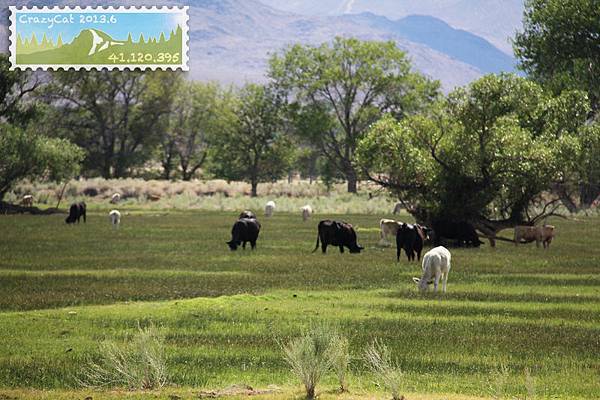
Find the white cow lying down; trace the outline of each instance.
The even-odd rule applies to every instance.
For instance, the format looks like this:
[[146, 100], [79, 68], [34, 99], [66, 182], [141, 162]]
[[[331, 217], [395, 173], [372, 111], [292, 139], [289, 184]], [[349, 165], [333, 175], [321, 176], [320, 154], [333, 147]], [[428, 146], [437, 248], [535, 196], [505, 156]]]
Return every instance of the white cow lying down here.
[[421, 279], [414, 277], [413, 280], [418, 286], [421, 291], [426, 291], [433, 280], [434, 286], [434, 292], [437, 292], [438, 285], [441, 277], [443, 277], [443, 291], [445, 294], [448, 276], [451, 266], [451, 254], [445, 247], [441, 246], [432, 249], [424, 255], [422, 263], [422, 269], [423, 271]]
[[109, 218], [114, 229], [118, 229], [121, 219], [121, 213], [117, 210], [111, 210], [109, 214]]

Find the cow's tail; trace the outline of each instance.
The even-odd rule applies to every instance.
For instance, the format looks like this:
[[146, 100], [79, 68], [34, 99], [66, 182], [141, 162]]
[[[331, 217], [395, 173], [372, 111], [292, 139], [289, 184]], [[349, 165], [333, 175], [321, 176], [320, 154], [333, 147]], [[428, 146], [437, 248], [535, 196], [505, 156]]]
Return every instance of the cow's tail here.
[[316, 246], [314, 250], [313, 249], [312, 253], [316, 252], [319, 246], [320, 242], [319, 243], [320, 238], [319, 231], [317, 234]]

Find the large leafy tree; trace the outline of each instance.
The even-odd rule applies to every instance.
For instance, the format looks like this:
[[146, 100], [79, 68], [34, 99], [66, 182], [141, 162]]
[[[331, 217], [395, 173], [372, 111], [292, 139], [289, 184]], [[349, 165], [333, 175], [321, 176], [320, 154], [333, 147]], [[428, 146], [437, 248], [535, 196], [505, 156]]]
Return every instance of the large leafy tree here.
[[296, 131], [310, 140], [318, 147], [329, 163], [347, 179], [349, 192], [356, 192], [359, 173], [354, 162], [357, 143], [364, 135], [368, 127], [387, 112], [401, 118], [420, 110], [438, 95], [439, 84], [429, 80], [411, 70], [410, 63], [404, 52], [398, 49], [394, 42], [375, 42], [339, 37], [332, 42], [317, 47], [298, 45], [289, 48], [282, 54], [271, 58], [269, 74], [277, 86], [287, 91], [290, 97], [296, 104], [292, 109], [297, 113], [305, 114], [304, 119], [311, 120], [310, 124], [304, 123], [304, 130]]
[[[399, 122], [391, 117], [384, 118], [375, 125], [359, 145], [359, 162], [371, 179], [386, 187], [406, 203], [408, 209], [420, 220], [427, 223], [441, 219], [471, 222], [494, 242], [495, 234], [503, 229], [527, 222], [535, 222], [556, 212], [558, 199], [550, 197], [547, 192], [554, 183], [567, 180], [577, 176], [582, 147], [581, 129], [589, 109], [585, 94], [580, 92], [566, 92], [557, 98], [549, 95], [536, 83], [511, 75], [489, 75], [473, 83], [467, 88], [454, 91], [427, 114], [411, 117]], [[597, 140], [595, 134], [589, 133], [585, 140]]]
[[[556, 93], [566, 90], [577, 89], [587, 92], [591, 105], [591, 117], [596, 120], [600, 109], [600, 4], [595, 0], [527, 0], [526, 5], [523, 31], [517, 34], [514, 43], [515, 52], [520, 60], [521, 66], [531, 77]], [[575, 198], [578, 197], [581, 206], [589, 206], [600, 193], [600, 179], [592, 169], [581, 173], [582, 179], [577, 186], [577, 196], [565, 185], [557, 185], [557, 191], [561, 196], [565, 205], [572, 209], [576, 209]], [[600, 158], [598, 147], [587, 147], [588, 151], [596, 150], [594, 154], [588, 154], [588, 158]]]
[[234, 109], [237, 120], [227, 129], [223, 129], [214, 139], [211, 154], [212, 170], [218, 176], [233, 180], [243, 180], [250, 183], [253, 197], [257, 196], [257, 187], [260, 182], [274, 181], [282, 177], [287, 170], [294, 151], [286, 132], [284, 99], [280, 92], [270, 86], [247, 84], [240, 92]]
[[0, 122], [7, 122], [20, 125], [26, 125], [36, 114], [36, 104], [32, 101], [28, 101], [31, 96], [40, 85], [40, 81], [37, 76], [26, 71], [14, 70], [16, 71], [10, 71], [10, 62], [6, 54], [0, 54]]
[[56, 129], [63, 128], [61, 133], [86, 150], [85, 170], [100, 173], [104, 178], [125, 177], [132, 168], [142, 166], [152, 155], [166, 126], [166, 116], [170, 111], [175, 92], [177, 75], [170, 72], [110, 71], [60, 71], [52, 74], [52, 82], [45, 87], [44, 95], [51, 103], [56, 111], [53, 118]]

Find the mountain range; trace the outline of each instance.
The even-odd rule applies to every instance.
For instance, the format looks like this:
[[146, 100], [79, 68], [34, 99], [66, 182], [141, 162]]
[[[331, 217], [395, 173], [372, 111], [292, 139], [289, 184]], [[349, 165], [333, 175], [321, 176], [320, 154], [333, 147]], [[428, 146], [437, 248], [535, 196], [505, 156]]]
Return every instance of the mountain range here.
[[[489, 13], [476, 12], [482, 8], [465, 5], [476, 3], [505, 3], [491, 0], [422, 0], [415, 2], [404, 0], [357, 0], [353, 1], [331, 0], [276, 1], [270, 0], [184, 0], [170, 1], [158, 0], [156, 5], [189, 5], [190, 71], [192, 79], [209, 80], [238, 84], [248, 81], [260, 81], [265, 79], [264, 75], [270, 55], [298, 42], [314, 45], [329, 41], [336, 36], [351, 36], [366, 40], [392, 40], [410, 56], [416, 69], [435, 79], [439, 79], [446, 91], [468, 83], [488, 72], [514, 71], [515, 59], [505, 50], [493, 44], [500, 39], [489, 40], [467, 27], [474, 24], [463, 23], [464, 30], [452, 22], [452, 16], [463, 15], [463, 19], [480, 21], [480, 26], [484, 25]], [[46, 1], [23, 1], [18, 5], [80, 5], [144, 5], [148, 2], [137, 0], [126, 0], [118, 3], [92, 0], [50, 0]], [[7, 51], [8, 1], [0, 0], [0, 50]], [[505, 0], [507, 9], [518, 10], [523, 0]], [[408, 7], [410, 3], [420, 3], [422, 8]], [[411, 15], [414, 12], [424, 11], [419, 15]], [[452, 9], [452, 13], [442, 11]]]

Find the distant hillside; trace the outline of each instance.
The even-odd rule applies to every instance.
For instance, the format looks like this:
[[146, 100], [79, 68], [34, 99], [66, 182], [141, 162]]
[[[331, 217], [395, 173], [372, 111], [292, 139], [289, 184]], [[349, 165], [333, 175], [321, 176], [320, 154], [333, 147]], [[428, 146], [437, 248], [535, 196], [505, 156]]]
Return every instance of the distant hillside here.
[[455, 28], [463, 29], [486, 39], [507, 54], [512, 55], [512, 49], [509, 38], [514, 36], [516, 30], [521, 29], [524, 6], [524, 0], [377, 0], [263, 0], [264, 3], [278, 9], [312, 16], [338, 15], [346, 13], [358, 14], [366, 11], [392, 19], [398, 19], [411, 15], [429, 15], [445, 21]]
[[[240, 83], [263, 80], [269, 55], [293, 43], [318, 44], [332, 40], [336, 36], [351, 36], [366, 40], [394, 40], [400, 48], [408, 53], [416, 69], [442, 82], [446, 90], [469, 83], [486, 72], [502, 70], [512, 70], [511, 62], [499, 56], [497, 49], [482, 39], [470, 34], [454, 29], [434, 18], [413, 17], [399, 21], [394, 21], [371, 14], [356, 15], [310, 16], [294, 14], [275, 9], [254, 0], [183, 0], [173, 1], [157, 0], [156, 5], [190, 5], [190, 71], [192, 78], [202, 80], [216, 80], [227, 83]], [[117, 5], [113, 2], [85, 0], [75, 1], [27, 1], [28, 5]], [[141, 0], [126, 0], [118, 4], [131, 5], [142, 5], [147, 3]], [[0, 25], [0, 29], [7, 24], [6, 9], [4, 5], [0, 10], [3, 16]], [[335, 1], [323, 0], [324, 5]], [[5, 0], [0, 0], [0, 4], [7, 4]], [[452, 37], [451, 42], [445, 39]]]

